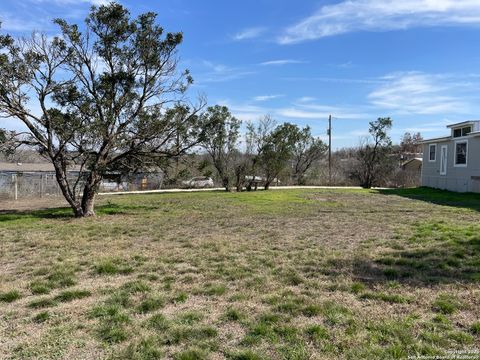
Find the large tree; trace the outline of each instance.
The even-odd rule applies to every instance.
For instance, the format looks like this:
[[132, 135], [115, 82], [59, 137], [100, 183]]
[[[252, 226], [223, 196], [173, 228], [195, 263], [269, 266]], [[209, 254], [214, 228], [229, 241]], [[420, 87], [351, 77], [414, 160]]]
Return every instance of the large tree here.
[[258, 161], [265, 177], [265, 182], [264, 186], [265, 190], [268, 190], [271, 184], [278, 178], [280, 174], [286, 167], [293, 154], [295, 143], [297, 139], [298, 127], [289, 123], [284, 123], [274, 129], [263, 138], [262, 145], [259, 152]]
[[[55, 20], [61, 35], [51, 38], [37, 33], [28, 39], [15, 39], [4, 35], [0, 40], [0, 115], [16, 119], [25, 125], [27, 132], [18, 135], [18, 142], [34, 146], [52, 162], [61, 191], [77, 217], [94, 215], [94, 197], [99, 185], [106, 174], [121, 171], [136, 171], [162, 163], [167, 159], [180, 155], [199, 142], [201, 129], [198, 113], [201, 107], [185, 103], [183, 94], [192, 80], [188, 72], [177, 73], [177, 48], [183, 37], [181, 33], [166, 33], [156, 22], [156, 13], [144, 13], [133, 19], [123, 6], [113, 3], [105, 6], [93, 7], [82, 27], [60, 19]], [[73, 165], [78, 166], [80, 175], [73, 178], [68, 169]]]
[[394, 162], [391, 156], [392, 152], [392, 141], [387, 132], [392, 128], [392, 119], [388, 118], [379, 118], [375, 121], [369, 122], [369, 131], [370, 137], [365, 139], [364, 144], [360, 146], [356, 154], [356, 165], [351, 173], [351, 177], [359, 182], [362, 187], [367, 188], [378, 185], [381, 180], [386, 178], [391, 172], [393, 168]]
[[226, 191], [230, 190], [232, 180], [235, 171], [234, 162], [237, 150], [236, 148], [238, 140], [241, 121], [234, 117], [230, 112], [227, 107], [216, 105], [207, 109], [203, 116], [203, 121], [206, 125], [204, 129], [205, 135], [202, 144], [205, 149], [210, 156], [213, 164]]
[[293, 159], [292, 157], [293, 164], [292, 175], [297, 185], [305, 185], [305, 176], [307, 172], [317, 160], [319, 160], [325, 153], [328, 147], [320, 138], [315, 138], [311, 133], [310, 127], [306, 126], [305, 128], [296, 130], [295, 140], [293, 150]]

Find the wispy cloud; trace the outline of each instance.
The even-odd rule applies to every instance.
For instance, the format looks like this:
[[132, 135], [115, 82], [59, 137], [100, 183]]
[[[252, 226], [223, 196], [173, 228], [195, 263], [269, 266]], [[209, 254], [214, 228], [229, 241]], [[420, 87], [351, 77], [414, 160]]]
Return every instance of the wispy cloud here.
[[[33, 2], [40, 3], [44, 3], [55, 4], [60, 6], [67, 5], [72, 5], [82, 3], [88, 3], [92, 5], [97, 5], [97, 6], [110, 4], [111, 0], [32, 0]], [[116, 0], [116, 3], [120, 1]]]
[[326, 77], [315, 77], [297, 76], [292, 77], [284, 77], [281, 79], [285, 80], [297, 82], [302, 81], [313, 82], [311, 81], [320, 82], [332, 83], [353, 84], [377, 84], [384, 83], [384, 80], [376, 78], [348, 78]]
[[250, 27], [252, 28], [247, 28], [235, 34], [232, 38], [237, 41], [245, 40], [250, 39], [256, 38], [263, 34], [267, 29], [264, 27]]
[[277, 109], [275, 113], [283, 117], [297, 119], [312, 119], [322, 120], [327, 119], [329, 115], [333, 114], [336, 118], [353, 120], [364, 119], [368, 119], [372, 117], [372, 115], [366, 112], [362, 112], [362, 107], [358, 107], [344, 106], [344, 107], [319, 104], [309, 102], [305, 103], [292, 104], [294, 105], [290, 107]]
[[247, 103], [238, 103], [227, 99], [217, 101], [218, 104], [226, 106], [229, 108], [233, 115], [243, 121], [254, 121], [259, 119], [265, 115], [271, 113], [271, 109], [264, 107]]
[[279, 66], [291, 64], [301, 64], [306, 63], [305, 61], [290, 59], [281, 59], [277, 60], [273, 60], [267, 61], [260, 63], [260, 65], [265, 66]]
[[453, 25], [462, 26], [480, 26], [480, 2], [476, 0], [386, 0], [381, 1], [375, 0], [361, 0], [355, 1], [347, 0], [336, 4], [323, 6], [317, 12], [285, 30], [283, 34], [277, 39], [280, 44], [290, 44], [358, 31], [385, 31], [406, 29], [414, 27], [449, 26]]
[[282, 97], [285, 95], [261, 95], [253, 98], [254, 101], [258, 101], [261, 102], [270, 100]]
[[296, 101], [304, 103], [307, 102], [311, 102], [316, 100], [316, 98], [308, 96], [304, 96], [300, 98]]
[[383, 78], [386, 82], [378, 87], [368, 95], [368, 99], [377, 107], [385, 109], [389, 109], [402, 114], [465, 114], [471, 111], [469, 103], [466, 100], [467, 96], [460, 96], [461, 93], [471, 90], [472, 84], [447, 74], [429, 74], [418, 72], [401, 72], [388, 75]]
[[202, 63], [204, 68], [206, 68], [206, 72], [201, 73], [194, 78], [200, 83], [217, 82], [222, 82], [226, 81], [235, 80], [250, 75], [254, 74], [254, 72], [243, 68], [235, 67], [231, 67], [223, 64], [215, 63], [208, 61], [204, 60]]
[[5, 31], [22, 32], [30, 32], [34, 30], [44, 30], [52, 26], [51, 24], [45, 21], [29, 19], [24, 16], [22, 17], [15, 16], [9, 13], [0, 13], [1, 29]]

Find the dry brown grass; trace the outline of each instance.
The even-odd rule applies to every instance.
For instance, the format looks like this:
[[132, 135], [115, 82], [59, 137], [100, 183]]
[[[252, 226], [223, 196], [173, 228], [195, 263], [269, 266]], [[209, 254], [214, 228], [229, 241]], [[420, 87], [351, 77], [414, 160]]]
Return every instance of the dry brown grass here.
[[[120, 358], [151, 359], [160, 357], [186, 359], [261, 359], [403, 358], [414, 354], [433, 355], [456, 349], [474, 348], [480, 340], [475, 328], [480, 310], [480, 248], [478, 198], [454, 202], [426, 192], [384, 193], [348, 190], [287, 190], [283, 191], [233, 194], [211, 193], [141, 195], [103, 198], [95, 219], [72, 219], [66, 209], [0, 215], [0, 295], [16, 290], [21, 298], [0, 302], [0, 353], [7, 358], [64, 358], [77, 359]], [[76, 299], [70, 294], [59, 297], [65, 290], [87, 290], [91, 295]]]

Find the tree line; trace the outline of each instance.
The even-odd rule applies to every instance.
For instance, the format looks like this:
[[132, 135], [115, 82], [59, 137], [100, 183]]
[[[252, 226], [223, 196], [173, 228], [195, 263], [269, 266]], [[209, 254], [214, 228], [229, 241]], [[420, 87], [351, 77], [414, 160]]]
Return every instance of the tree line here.
[[205, 137], [201, 144], [209, 155], [224, 188], [227, 192], [233, 187], [238, 191], [242, 191], [245, 186], [247, 190], [255, 189], [260, 178], [266, 191], [291, 162], [293, 174], [297, 184], [305, 184], [305, 175], [314, 162], [322, 157], [328, 148], [319, 138], [312, 136], [311, 130], [308, 126], [302, 129], [293, 124], [285, 123], [277, 126], [274, 120], [268, 115], [259, 120], [257, 124], [250, 122], [246, 124], [246, 130], [243, 143], [245, 149], [239, 149], [240, 127], [242, 122], [231, 114], [227, 107], [218, 105], [208, 108], [204, 115], [205, 131]]

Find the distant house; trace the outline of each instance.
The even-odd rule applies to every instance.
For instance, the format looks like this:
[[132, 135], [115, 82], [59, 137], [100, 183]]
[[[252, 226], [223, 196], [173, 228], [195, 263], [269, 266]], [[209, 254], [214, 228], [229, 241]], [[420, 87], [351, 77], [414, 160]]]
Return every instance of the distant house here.
[[399, 187], [417, 187], [421, 185], [421, 180], [422, 158], [417, 156], [422, 154], [414, 154], [416, 157], [411, 158], [400, 163], [400, 166], [394, 177], [394, 186]]
[[416, 157], [403, 162], [401, 166], [402, 170], [409, 172], [420, 174], [421, 172], [423, 159], [420, 157]]
[[442, 189], [459, 192], [480, 192], [480, 120], [473, 120], [454, 124], [447, 126], [451, 132], [449, 136], [425, 140], [422, 142], [424, 149], [423, 153], [422, 180], [422, 186]]

